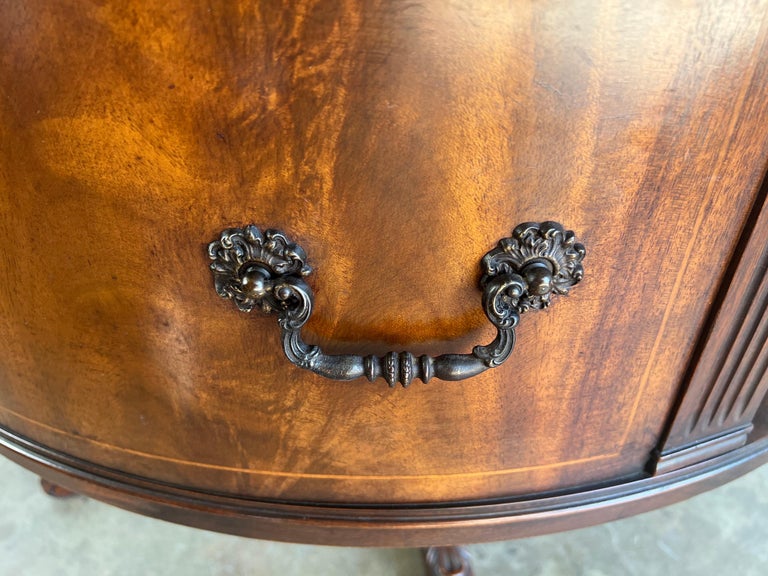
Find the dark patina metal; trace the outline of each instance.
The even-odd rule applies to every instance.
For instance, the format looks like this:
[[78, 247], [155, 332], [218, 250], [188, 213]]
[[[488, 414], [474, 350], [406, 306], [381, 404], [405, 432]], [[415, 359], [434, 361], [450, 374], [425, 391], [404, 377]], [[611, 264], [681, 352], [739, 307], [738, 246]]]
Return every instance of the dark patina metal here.
[[495, 339], [488, 345], [475, 347], [470, 354], [448, 354], [432, 357], [427, 355], [415, 356], [409, 352], [389, 352], [383, 356], [346, 354], [330, 355], [303, 341], [300, 331], [311, 316], [314, 298], [312, 290], [304, 279], [311, 271], [304, 250], [277, 230], [267, 230], [263, 233], [254, 225], [224, 230], [219, 240], [212, 242], [208, 248], [217, 293], [223, 298], [232, 299], [241, 311], [249, 312], [256, 307], [267, 313], [276, 312], [282, 332], [284, 354], [296, 365], [330, 379], [351, 380], [364, 376], [372, 381], [382, 376], [391, 387], [398, 382], [407, 387], [416, 377], [426, 383], [433, 377], [444, 380], [462, 380], [481, 373], [504, 362], [509, 357], [515, 342], [515, 329], [523, 312], [548, 307], [553, 294], [565, 295], [583, 276], [584, 246], [576, 242], [574, 234], [555, 222], [520, 224], [481, 260], [482, 303], [485, 314], [498, 331]]

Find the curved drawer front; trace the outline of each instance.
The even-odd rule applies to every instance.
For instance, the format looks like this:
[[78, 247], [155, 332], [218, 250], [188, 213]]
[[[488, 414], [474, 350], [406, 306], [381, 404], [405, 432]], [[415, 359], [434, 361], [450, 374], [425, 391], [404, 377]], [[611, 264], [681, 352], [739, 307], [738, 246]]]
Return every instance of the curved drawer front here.
[[[70, 2], [28, 2], [0, 6], [0, 238], [4, 279], [0, 296], [0, 425], [66, 454], [123, 472], [199, 490], [287, 501], [391, 504], [488, 499], [567, 489], [640, 474], [658, 441], [709, 306], [756, 194], [767, 151], [758, 127], [768, 125], [764, 32], [750, 11], [686, 6], [629, 7], [618, 2], [504, 7], [482, 3], [297, 3], [247, 2], [211, 9], [207, 3], [152, 1], [115, 6]], [[286, 362], [274, 318], [254, 313], [246, 317], [213, 291], [206, 246], [224, 230], [253, 223], [282, 230], [306, 251], [314, 300], [302, 337], [328, 354], [384, 355], [391, 350], [421, 355], [465, 355], [497, 334], [480, 307], [480, 259], [519, 223], [551, 220], [575, 230], [589, 252], [584, 282], [552, 309], [527, 316], [517, 329], [518, 347], [503, 365], [461, 382], [432, 381], [392, 388], [360, 378], [345, 382], [330, 381]]]

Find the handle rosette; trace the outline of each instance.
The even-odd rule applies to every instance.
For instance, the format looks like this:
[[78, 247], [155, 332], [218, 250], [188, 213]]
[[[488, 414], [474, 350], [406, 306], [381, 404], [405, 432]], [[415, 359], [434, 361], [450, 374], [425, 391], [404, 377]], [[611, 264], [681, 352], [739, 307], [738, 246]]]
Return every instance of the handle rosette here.
[[267, 230], [263, 233], [254, 225], [224, 230], [218, 240], [209, 244], [208, 249], [216, 291], [223, 298], [232, 300], [241, 311], [249, 312], [258, 307], [264, 312], [277, 314], [285, 355], [294, 364], [324, 377], [339, 380], [351, 380], [365, 376], [371, 381], [381, 377], [392, 387], [398, 382], [407, 388], [416, 377], [426, 383], [433, 377], [443, 380], [463, 380], [502, 364], [511, 354], [515, 341], [515, 329], [523, 312], [549, 307], [553, 295], [567, 295], [570, 288], [582, 279], [585, 248], [575, 240], [574, 233], [553, 222], [520, 224], [481, 259], [482, 275], [480, 283], [483, 310], [498, 332], [491, 344], [475, 347], [470, 354], [447, 354], [434, 357], [427, 355], [416, 356], [408, 352], [390, 352], [382, 356], [346, 354], [327, 355], [317, 346], [308, 344], [301, 338], [301, 329], [311, 316], [314, 299], [312, 289], [304, 279], [311, 273], [304, 250], [277, 230]]

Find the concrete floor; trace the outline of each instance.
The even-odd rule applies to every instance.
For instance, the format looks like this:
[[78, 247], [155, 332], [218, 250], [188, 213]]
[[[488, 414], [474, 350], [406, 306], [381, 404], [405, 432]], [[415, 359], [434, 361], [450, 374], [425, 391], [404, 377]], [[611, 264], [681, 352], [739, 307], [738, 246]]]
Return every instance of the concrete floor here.
[[[423, 572], [419, 553], [413, 550], [355, 549], [286, 544], [252, 540], [202, 531], [146, 518], [81, 497], [64, 500], [53, 499], [42, 492], [35, 476], [0, 456], [0, 576], [182, 575], [187, 576], [261, 575], [366, 576], [420, 576]], [[477, 576], [503, 575], [530, 576], [659, 576], [759, 576], [768, 575], [768, 465], [730, 484], [671, 507], [605, 525], [549, 536], [499, 543], [470, 546]]]

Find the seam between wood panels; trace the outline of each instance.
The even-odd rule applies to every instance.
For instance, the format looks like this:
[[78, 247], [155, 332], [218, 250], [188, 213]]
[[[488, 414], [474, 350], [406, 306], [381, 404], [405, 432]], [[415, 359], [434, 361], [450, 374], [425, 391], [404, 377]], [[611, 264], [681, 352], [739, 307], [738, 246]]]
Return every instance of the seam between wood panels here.
[[628, 420], [628, 424], [619, 444], [624, 447], [632, 430], [640, 403], [650, 378], [663, 336], [687, 271], [707, 209], [716, 187], [717, 178], [715, 177], [731, 149], [730, 144], [733, 138], [733, 134], [740, 117], [747, 94], [754, 81], [758, 68], [759, 56], [765, 43], [768, 29], [768, 16], [764, 16], [751, 56], [754, 65], [748, 78], [743, 84], [731, 116], [725, 141], [729, 142], [729, 146], [723, 146], [717, 154], [716, 163], [717, 168], [711, 176], [703, 199], [699, 206], [693, 230], [671, 292], [647, 363], [641, 378], [640, 383]]

